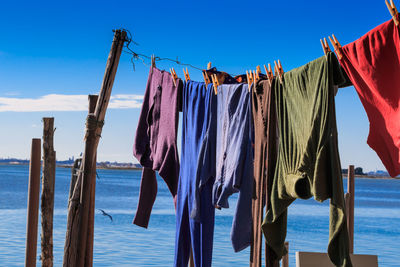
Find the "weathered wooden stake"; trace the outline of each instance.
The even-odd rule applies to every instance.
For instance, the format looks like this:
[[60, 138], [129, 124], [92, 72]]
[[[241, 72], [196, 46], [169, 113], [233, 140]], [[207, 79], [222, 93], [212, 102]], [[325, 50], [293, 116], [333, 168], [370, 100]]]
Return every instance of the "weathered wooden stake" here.
[[347, 225], [349, 237], [349, 250], [350, 254], [353, 254], [354, 250], [354, 198], [355, 190], [354, 169], [354, 165], [349, 165], [348, 169], [347, 190], [348, 191], [345, 196], [347, 213]]
[[[94, 169], [93, 176], [92, 174], [90, 189], [91, 187], [90, 195], [89, 216], [88, 221], [86, 253], [85, 258], [85, 267], [89, 267], [93, 266], [93, 253], [94, 231], [94, 225], [95, 203], [95, 198], [96, 176], [96, 171], [97, 155], [94, 160], [94, 164], [92, 168]], [[89, 95], [89, 114], [94, 113], [98, 99], [98, 95]]]
[[43, 118], [43, 122], [44, 126], [43, 131], [43, 171], [42, 182], [41, 205], [41, 223], [42, 227], [41, 236], [41, 255], [42, 267], [53, 267], [53, 222], [54, 200], [55, 175], [56, 155], [53, 144], [54, 128], [54, 118]]
[[289, 265], [289, 242], [285, 242], [285, 246], [287, 251], [287, 254], [283, 256], [282, 261], [282, 267], [288, 267]]
[[92, 178], [95, 173], [93, 167], [96, 157], [97, 149], [101, 134], [108, 103], [110, 99], [111, 92], [123, 46], [126, 39], [126, 31], [116, 30], [110, 53], [108, 59], [105, 73], [101, 89], [94, 114], [89, 114], [87, 118], [85, 141], [85, 148], [80, 171], [77, 182], [81, 184], [79, 203], [79, 209], [70, 225], [68, 226], [65, 246], [64, 251], [64, 260], [63, 265], [66, 267], [72, 266], [83, 267], [85, 263], [85, 259], [87, 242], [89, 210], [90, 201], [91, 183]]
[[32, 139], [31, 156], [30, 160], [29, 177], [28, 195], [27, 210], [27, 233], [26, 246], [25, 267], [36, 267], [37, 243], [38, 221], [39, 199], [40, 182], [41, 154], [41, 139]]

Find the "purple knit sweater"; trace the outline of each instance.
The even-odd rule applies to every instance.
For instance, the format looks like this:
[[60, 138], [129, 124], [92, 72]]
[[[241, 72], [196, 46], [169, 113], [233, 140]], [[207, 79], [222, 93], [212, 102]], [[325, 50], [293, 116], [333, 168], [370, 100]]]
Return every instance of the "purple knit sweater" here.
[[158, 171], [160, 176], [164, 179], [172, 195], [175, 199], [177, 189], [177, 185], [179, 174], [179, 161], [177, 147], [177, 133], [182, 83], [180, 79], [176, 79], [176, 87], [173, 82], [173, 77], [170, 73], [151, 67], [141, 112], [134, 142], [133, 154], [144, 168], [142, 174], [138, 205], [135, 217], [133, 223], [139, 226], [147, 228], [151, 212], [157, 193], [157, 184], [155, 171]]

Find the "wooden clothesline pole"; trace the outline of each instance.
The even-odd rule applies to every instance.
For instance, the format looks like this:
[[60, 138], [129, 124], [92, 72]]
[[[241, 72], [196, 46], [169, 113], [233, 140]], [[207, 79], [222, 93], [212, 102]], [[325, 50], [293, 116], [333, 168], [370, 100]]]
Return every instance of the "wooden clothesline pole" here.
[[126, 32], [123, 30], [116, 30], [114, 36], [112, 45], [107, 62], [106, 68], [99, 96], [94, 113], [88, 115], [86, 124], [85, 147], [80, 170], [77, 182], [81, 182], [81, 186], [78, 209], [75, 220], [71, 221], [69, 217], [68, 220], [72, 224], [68, 226], [65, 246], [64, 251], [64, 259], [63, 263], [64, 267], [74, 266], [79, 267], [85, 266], [85, 259], [87, 244], [90, 198], [92, 181], [96, 171], [94, 167], [99, 142], [106, 112], [110, 98], [113, 85], [120, 57], [126, 37]]

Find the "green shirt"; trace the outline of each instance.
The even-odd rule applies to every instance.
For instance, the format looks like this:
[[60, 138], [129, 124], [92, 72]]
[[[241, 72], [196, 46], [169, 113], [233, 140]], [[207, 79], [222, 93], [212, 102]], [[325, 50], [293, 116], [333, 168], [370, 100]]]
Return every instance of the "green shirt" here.
[[278, 79], [274, 79], [273, 87], [275, 91], [279, 137], [278, 159], [271, 194], [271, 208], [267, 210], [266, 217], [262, 225], [262, 229], [268, 244], [280, 258], [287, 253], [284, 246], [287, 224], [287, 208], [296, 198], [307, 199], [311, 197], [320, 202], [330, 198], [330, 217], [328, 255], [333, 263], [337, 266], [352, 266], [349, 255], [348, 235], [347, 230], [343, 186], [338, 148], [334, 94], [335, 96], [335, 85], [340, 85], [345, 81], [336, 57], [332, 52], [303, 66], [283, 74], [282, 83]]

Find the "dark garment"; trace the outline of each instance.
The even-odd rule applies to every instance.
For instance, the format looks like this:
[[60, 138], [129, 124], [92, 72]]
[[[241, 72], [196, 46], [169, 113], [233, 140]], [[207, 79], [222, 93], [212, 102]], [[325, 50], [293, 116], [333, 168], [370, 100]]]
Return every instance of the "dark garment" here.
[[208, 76], [211, 77], [211, 75], [215, 74], [216, 75], [219, 82], [219, 84], [234, 84], [238, 83], [238, 81], [226, 72], [218, 71], [216, 67], [213, 67], [213, 68], [205, 70]]
[[160, 176], [164, 179], [173, 197], [175, 197], [177, 189], [177, 185], [179, 174], [179, 161], [177, 147], [177, 133], [179, 113], [179, 104], [180, 90], [182, 90], [182, 80], [176, 80], [177, 87], [173, 83], [173, 78], [170, 73], [151, 67], [141, 112], [134, 142], [133, 154], [144, 168], [143, 170], [138, 205], [136, 214], [133, 223], [139, 226], [147, 228], [151, 212], [157, 193], [157, 185], [156, 176], [154, 171], [158, 171]]
[[394, 177], [400, 174], [400, 111], [399, 107], [400, 99], [400, 47], [399, 28], [391, 18], [390, 20], [378, 26], [370, 31], [359, 39], [345, 46], [341, 50], [343, 55], [340, 62], [353, 84], [367, 113], [370, 124], [369, 134], [367, 142], [370, 147], [377, 153], [390, 175]]
[[352, 266], [349, 253], [343, 186], [338, 148], [334, 95], [334, 86], [343, 83], [343, 77], [338, 63], [333, 53], [328, 54], [294, 70], [284, 73], [282, 84], [276, 80], [273, 85], [275, 91], [279, 134], [279, 140], [278, 159], [271, 194], [271, 207], [267, 212], [262, 228], [267, 242], [275, 252], [279, 258], [286, 253], [284, 246], [287, 224], [287, 208], [296, 198], [307, 199], [311, 197], [320, 202], [330, 198], [330, 220], [328, 254], [332, 262], [337, 266]]
[[[261, 267], [262, 240], [262, 235], [261, 226], [263, 218], [263, 207], [270, 208], [270, 196], [277, 158], [278, 145], [277, 122], [276, 118], [275, 97], [274, 90], [272, 90], [267, 79], [257, 83], [255, 90], [252, 90], [252, 103], [254, 127], [254, 181], [255, 179], [253, 194], [253, 239], [251, 253], [251, 267]], [[265, 267], [271, 267], [276, 266], [278, 262], [275, 254], [271, 248], [267, 245], [266, 250], [266, 259]]]
[[[237, 75], [233, 78], [239, 83], [248, 83], [247, 76], [246, 74], [242, 74], [241, 75]], [[259, 73], [259, 80], [266, 80], [268, 79], [266, 75], [265, 74]]]
[[[211, 266], [212, 258], [214, 223], [214, 217], [215, 209], [211, 200], [212, 186], [214, 182], [214, 177], [212, 175], [215, 164], [215, 153], [206, 149], [209, 146], [206, 140], [212, 140], [215, 135], [215, 119], [216, 104], [214, 92], [212, 84], [209, 84], [207, 89], [204, 82], [187, 81], [183, 89], [182, 122], [182, 138], [180, 176], [178, 186], [177, 197], [176, 220], [175, 259], [175, 266], [182, 267], [187, 267], [191, 248], [193, 252], [194, 263], [196, 267], [206, 267]], [[191, 218], [192, 213], [194, 215], [195, 219]]]
[[250, 94], [247, 84], [224, 84], [218, 86], [217, 103], [217, 122], [215, 126], [217, 131], [217, 137], [214, 145], [216, 148], [216, 176], [213, 191], [213, 203], [218, 207], [229, 208], [228, 199], [233, 193], [240, 192], [232, 225], [231, 236], [232, 243], [235, 253], [251, 245], [252, 217], [251, 213], [253, 182], [253, 154], [251, 132], [251, 126], [252, 120]]

